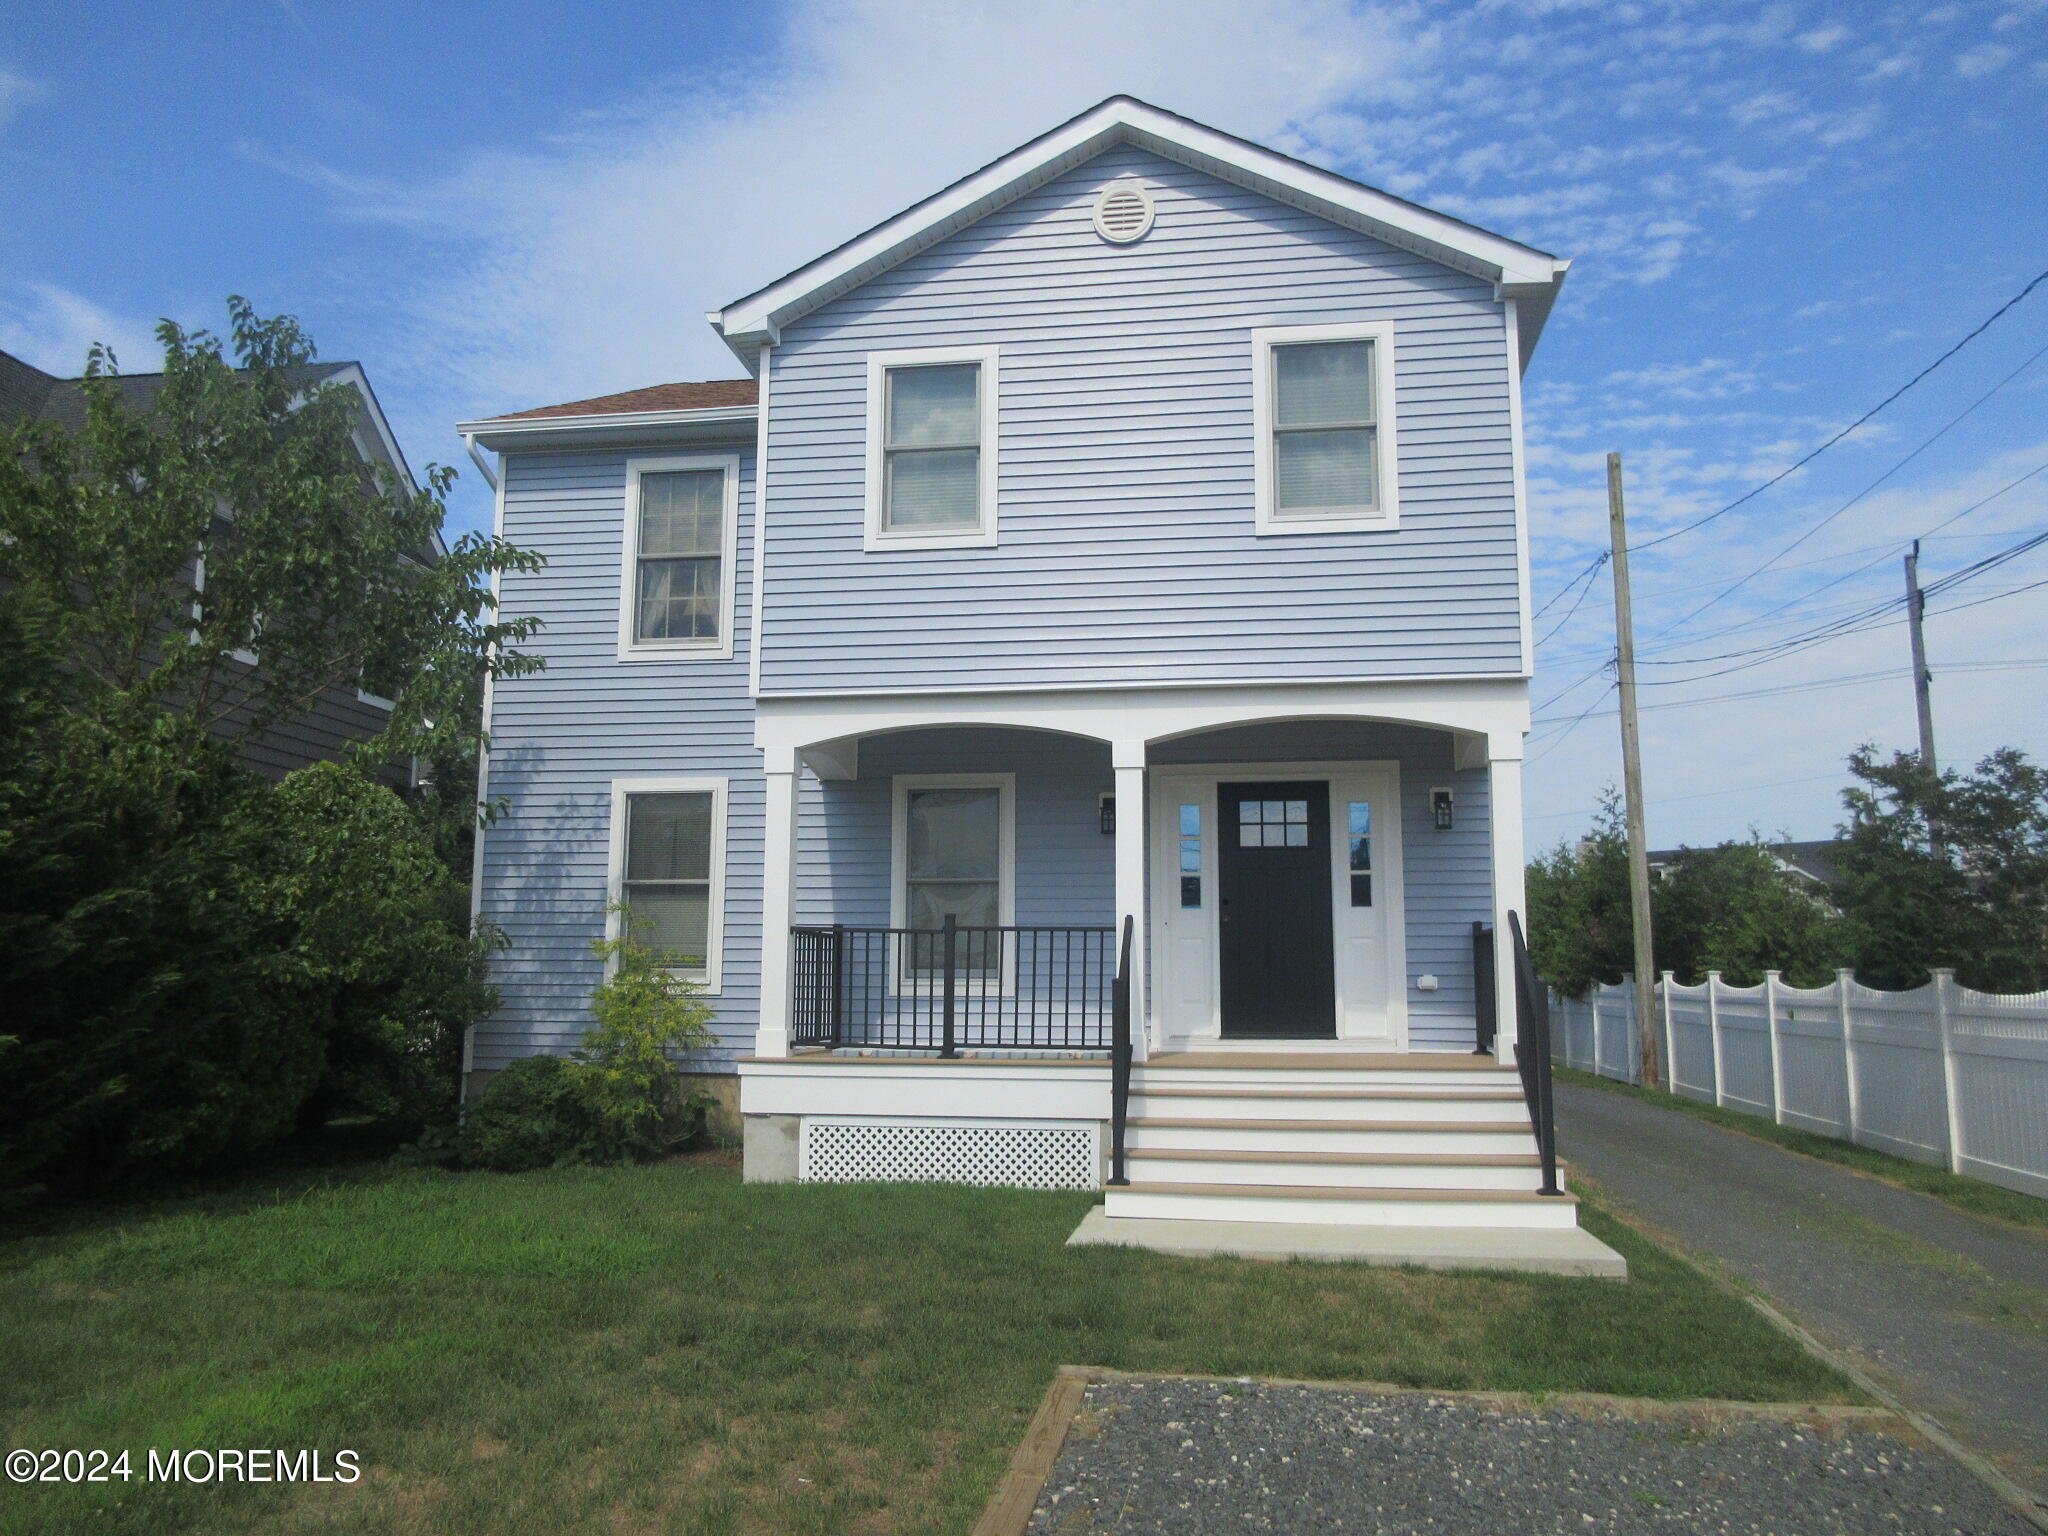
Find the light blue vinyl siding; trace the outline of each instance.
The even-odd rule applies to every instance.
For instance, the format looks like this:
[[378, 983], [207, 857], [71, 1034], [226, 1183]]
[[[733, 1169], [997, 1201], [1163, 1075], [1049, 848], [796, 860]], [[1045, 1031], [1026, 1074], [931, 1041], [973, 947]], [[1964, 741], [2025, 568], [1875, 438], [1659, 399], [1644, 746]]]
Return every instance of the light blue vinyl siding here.
[[[798, 923], [885, 926], [890, 913], [892, 779], [895, 774], [1014, 772], [1017, 833], [1016, 903], [1018, 924], [1111, 924], [1114, 920], [1114, 839], [1099, 832], [1098, 798], [1114, 782], [1106, 745], [1040, 732], [963, 727], [880, 736], [862, 743], [857, 781], [804, 782], [795, 904]], [[1471, 924], [1492, 921], [1486, 770], [1453, 771], [1450, 738], [1443, 732], [1384, 724], [1333, 721], [1277, 723], [1223, 730], [1160, 745], [1151, 752], [1152, 764], [1390, 760], [1400, 763], [1410, 1044], [1417, 1049], [1471, 1050], [1473, 1043]], [[1457, 797], [1454, 829], [1435, 830], [1428, 801], [1431, 787], [1448, 784]], [[1418, 992], [1413, 981], [1426, 973], [1440, 978], [1437, 992]]]
[[[1521, 662], [1505, 317], [1488, 284], [1128, 145], [1109, 152], [786, 327], [773, 356], [764, 692], [1515, 673]], [[1252, 328], [1343, 321], [1395, 324], [1401, 525], [1397, 531], [1257, 537], [1253, 531]], [[875, 350], [969, 344], [999, 347], [999, 543], [994, 548], [863, 552], [867, 354]], [[1095, 190], [1125, 170], [1143, 175], [1159, 203], [1153, 233], [1127, 248], [1099, 241], [1088, 222]]]
[[758, 1002], [764, 788], [747, 679], [750, 644], [753, 458], [750, 442], [712, 450], [741, 453], [734, 657], [728, 660], [617, 661], [626, 452], [515, 454], [506, 459], [504, 536], [549, 557], [538, 574], [504, 578], [500, 599], [506, 615], [538, 614], [547, 626], [529, 647], [547, 660], [545, 672], [495, 685], [489, 790], [508, 807], [484, 837], [482, 918], [502, 929], [509, 943], [491, 967], [502, 1004], [473, 1037], [473, 1066], [493, 1070], [522, 1055], [571, 1050], [589, 1024], [588, 998], [601, 970], [588, 945], [603, 932], [613, 780], [624, 778], [724, 776], [729, 779], [722, 980], [714, 1027], [725, 1050], [751, 1049]]
[[889, 924], [894, 775], [902, 774], [1014, 773], [1016, 835], [1015, 922], [1023, 926], [1111, 925], [1114, 920], [1114, 839], [1100, 831], [1099, 797], [1115, 783], [1105, 743], [1041, 732], [984, 728], [957, 728], [876, 736], [861, 743], [858, 780], [821, 782], [808, 776], [803, 787], [795, 906], [799, 923]]

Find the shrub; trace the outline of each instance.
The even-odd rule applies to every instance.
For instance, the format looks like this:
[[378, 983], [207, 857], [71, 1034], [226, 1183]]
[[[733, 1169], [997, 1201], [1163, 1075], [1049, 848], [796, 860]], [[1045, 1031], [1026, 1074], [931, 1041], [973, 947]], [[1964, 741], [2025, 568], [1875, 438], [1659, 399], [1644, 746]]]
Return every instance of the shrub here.
[[621, 934], [592, 944], [610, 972], [592, 994], [591, 1010], [597, 1022], [571, 1057], [524, 1057], [497, 1074], [465, 1115], [458, 1141], [465, 1165], [510, 1172], [577, 1162], [610, 1163], [650, 1157], [681, 1148], [700, 1134], [710, 1099], [690, 1091], [677, 1071], [674, 1055], [710, 1046], [709, 1011], [698, 986], [679, 975], [685, 957], [641, 943], [629, 912], [619, 908]]
[[519, 1059], [494, 1075], [483, 1093], [464, 1115], [459, 1140], [461, 1160], [466, 1166], [506, 1172], [520, 1172], [567, 1162], [604, 1161], [581, 1064], [562, 1057], [543, 1055]]

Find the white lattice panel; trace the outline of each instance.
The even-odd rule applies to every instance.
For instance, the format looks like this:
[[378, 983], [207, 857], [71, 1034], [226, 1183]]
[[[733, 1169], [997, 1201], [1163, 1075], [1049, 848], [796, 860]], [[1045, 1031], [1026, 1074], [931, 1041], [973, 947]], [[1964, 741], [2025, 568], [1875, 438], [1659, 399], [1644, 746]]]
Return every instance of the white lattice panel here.
[[953, 1123], [905, 1120], [806, 1117], [802, 1127], [799, 1174], [802, 1181], [927, 1181], [1049, 1189], [1095, 1189], [1100, 1187], [1098, 1131], [1092, 1124], [1015, 1122]]

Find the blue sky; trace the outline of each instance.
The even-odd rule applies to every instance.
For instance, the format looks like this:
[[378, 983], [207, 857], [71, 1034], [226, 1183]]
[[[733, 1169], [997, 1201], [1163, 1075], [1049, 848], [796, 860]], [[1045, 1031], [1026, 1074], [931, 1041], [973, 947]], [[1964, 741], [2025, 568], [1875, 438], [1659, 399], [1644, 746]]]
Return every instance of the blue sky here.
[[[328, 356], [362, 358], [415, 463], [459, 460], [454, 420], [625, 387], [737, 371], [701, 315], [1108, 94], [1123, 90], [1576, 258], [1572, 279], [1527, 381], [1537, 601], [1568, 592], [1543, 618], [1529, 784], [1532, 843], [1575, 833], [1618, 766], [1617, 727], [1597, 668], [1612, 639], [1606, 572], [1574, 612], [1571, 580], [1605, 544], [1604, 453], [1624, 452], [1637, 539], [1680, 527], [1778, 473], [1911, 377], [2048, 265], [2048, 3], [1600, 4], [1555, 0], [1357, 6], [1304, 0], [954, 5], [430, 6], [259, 0], [189, 12], [110, 1], [0, 6], [0, 348], [70, 373], [96, 338], [144, 369], [156, 316], [212, 324], [228, 291], [301, 316]], [[1914, 739], [1903, 627], [1876, 627], [1780, 658], [1758, 649], [1894, 595], [1902, 546], [2048, 459], [2047, 285], [1921, 385], [1782, 485], [1636, 561], [1638, 627], [1650, 659], [1644, 721], [1653, 842], [1831, 829], [1847, 750]], [[1941, 756], [1960, 762], [2007, 743], [2048, 755], [2048, 588], [1960, 607], [2048, 577], [2046, 548], [1936, 599], [1930, 629]], [[1923, 557], [1935, 578], [2048, 526], [2048, 471], [1942, 527]], [[1716, 597], [1890, 470], [1891, 476], [1750, 582]], [[464, 526], [488, 516], [472, 474], [453, 503]]]

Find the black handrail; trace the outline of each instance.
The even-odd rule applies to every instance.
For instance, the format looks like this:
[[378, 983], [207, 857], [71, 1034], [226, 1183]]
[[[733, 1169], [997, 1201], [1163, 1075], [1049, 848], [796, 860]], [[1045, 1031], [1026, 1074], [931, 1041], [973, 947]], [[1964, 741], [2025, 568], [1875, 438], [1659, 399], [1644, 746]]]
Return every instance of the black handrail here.
[[1541, 1159], [1542, 1195], [1562, 1195], [1557, 1175], [1550, 1033], [1547, 993], [1536, 975], [1518, 915], [1511, 911], [1508, 916], [1514, 952], [1518, 1067]]
[[1495, 1051], [1498, 1028], [1498, 1009], [1494, 941], [1494, 930], [1483, 922], [1475, 921], [1472, 926], [1475, 1015], [1475, 1054], [1490, 1055]]
[[1112, 1081], [1112, 1136], [1110, 1186], [1128, 1185], [1126, 1171], [1126, 1143], [1129, 1095], [1133, 1057], [1130, 996], [1130, 971], [1132, 955], [1134, 919], [1127, 915], [1123, 925], [1116, 973], [1112, 989], [1112, 1030], [1111, 1053]]

